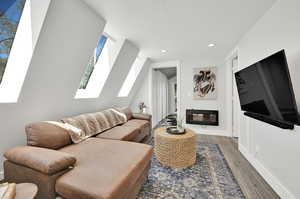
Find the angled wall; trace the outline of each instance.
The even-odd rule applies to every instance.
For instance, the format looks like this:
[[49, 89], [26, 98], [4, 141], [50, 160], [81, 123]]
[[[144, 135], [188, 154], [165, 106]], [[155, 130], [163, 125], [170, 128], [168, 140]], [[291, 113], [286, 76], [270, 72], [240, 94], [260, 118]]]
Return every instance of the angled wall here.
[[[143, 89], [143, 85], [146, 81], [147, 83], [149, 70], [151, 64], [151, 60], [148, 58], [143, 58], [143, 65], [141, 70], [127, 98], [123, 99], [122, 98], [119, 100], [122, 100], [123, 104], [121, 105], [126, 106], [130, 106], [131, 108], [134, 112], [138, 112], [139, 111], [137, 108], [139, 102], [138, 101], [137, 96], [141, 89]], [[151, 91], [147, 88], [144, 88], [146, 89], [142, 91], [149, 93]]]
[[[146, 79], [146, 77], [148, 74], [151, 63], [152, 63], [150, 59], [148, 58], [144, 58], [143, 63], [143, 65], [141, 70], [130, 92], [129, 97], [131, 103], [134, 97], [137, 93], [143, 83]], [[149, 92], [148, 88], [147, 91]]]
[[136, 91], [135, 91], [130, 104], [131, 109], [135, 112], [137, 112], [139, 111], [138, 106], [139, 103], [144, 102], [147, 107], [146, 109], [148, 113], [152, 113], [151, 103], [151, 88], [152, 90], [151, 83], [152, 79], [151, 76], [152, 72], [151, 61], [149, 61], [148, 66], [144, 67], [140, 74], [142, 74], [139, 81], [136, 81], [139, 83], [136, 83], [135, 88]]
[[127, 75], [131, 68], [139, 52], [139, 50], [133, 43], [128, 40], [124, 39], [126, 40], [123, 40], [118, 51], [118, 54], [115, 60], [114, 60], [112, 68], [106, 82], [100, 95], [100, 98], [107, 100], [115, 99], [117, 95], [118, 96], [119, 91], [127, 76]]
[[[52, 0], [45, 21], [36, 49], [34, 53], [28, 73], [23, 87], [23, 91], [20, 97], [21, 102], [31, 97], [35, 96], [32, 101], [33, 104], [40, 103], [41, 106], [46, 101], [57, 100], [57, 95], [62, 99], [72, 99], [77, 89], [83, 73], [97, 41], [103, 30], [105, 22], [99, 18], [93, 13], [80, 1], [62, 0], [64, 1]], [[91, 20], [92, 16], [96, 19]]]
[[41, 0], [27, 0], [24, 7], [22, 14], [15, 37], [13, 43], [2, 81], [0, 85], [0, 103], [12, 103], [17, 102], [21, 91], [22, 87], [33, 53], [35, 49], [39, 34], [42, 28], [43, 22], [49, 6], [51, 0], [39, 1]]
[[[75, 100], [74, 96], [87, 63], [102, 32], [105, 24], [105, 20], [95, 13], [80, 0], [52, 0], [43, 23], [42, 30], [34, 33], [32, 37], [38, 37], [35, 48], [23, 87], [19, 99], [17, 103], [0, 104], [0, 110], [1, 129], [0, 152], [1, 156], [9, 148], [13, 146], [25, 144], [26, 140], [24, 130], [25, 124], [36, 121], [47, 120], [53, 120], [83, 112], [94, 111], [100, 107], [99, 99], [87, 100]], [[34, 17], [36, 18], [43, 17], [44, 13], [35, 12]], [[33, 22], [32, 25], [37, 26], [38, 22]]]

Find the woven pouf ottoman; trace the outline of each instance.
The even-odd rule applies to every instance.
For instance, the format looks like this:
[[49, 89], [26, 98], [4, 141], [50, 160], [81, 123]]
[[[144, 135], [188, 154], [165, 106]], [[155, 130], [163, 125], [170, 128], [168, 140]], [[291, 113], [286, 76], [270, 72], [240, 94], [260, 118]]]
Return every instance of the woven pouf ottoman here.
[[166, 130], [167, 127], [163, 127], [156, 129], [154, 134], [155, 140], [155, 146], [154, 148], [156, 157], [161, 164], [175, 168], [184, 168], [190, 166], [194, 164], [196, 160], [196, 133], [189, 129], [186, 129], [186, 134], [180, 134], [176, 135], [167, 133]]

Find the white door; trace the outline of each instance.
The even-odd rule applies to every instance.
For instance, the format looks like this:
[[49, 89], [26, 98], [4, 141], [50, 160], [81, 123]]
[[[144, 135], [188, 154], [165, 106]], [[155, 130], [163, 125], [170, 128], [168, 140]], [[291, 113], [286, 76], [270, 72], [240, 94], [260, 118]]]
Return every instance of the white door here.
[[238, 117], [240, 109], [239, 106], [240, 106], [238, 96], [236, 84], [234, 73], [238, 71], [238, 57], [234, 57], [232, 60], [232, 96], [232, 136], [235, 137], [239, 137], [238, 121]]

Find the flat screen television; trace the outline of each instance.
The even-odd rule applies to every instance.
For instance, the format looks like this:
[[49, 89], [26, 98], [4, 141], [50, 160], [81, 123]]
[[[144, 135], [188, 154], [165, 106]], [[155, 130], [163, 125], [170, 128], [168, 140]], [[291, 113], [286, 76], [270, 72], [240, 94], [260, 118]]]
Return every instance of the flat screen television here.
[[299, 124], [299, 116], [296, 102], [291, 80], [288, 67], [285, 51], [282, 50], [250, 66], [235, 73], [235, 77], [241, 106], [241, 110], [245, 111], [245, 115], [264, 121], [279, 127], [292, 129], [295, 124]]

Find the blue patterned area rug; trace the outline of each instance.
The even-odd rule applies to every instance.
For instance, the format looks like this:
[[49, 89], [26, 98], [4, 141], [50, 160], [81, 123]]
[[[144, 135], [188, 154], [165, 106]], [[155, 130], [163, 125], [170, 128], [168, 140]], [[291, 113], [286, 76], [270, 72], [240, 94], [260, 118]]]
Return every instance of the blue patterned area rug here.
[[244, 199], [245, 197], [241, 190], [241, 189], [234, 177], [218, 145], [214, 144], [205, 143], [198, 141], [197, 161], [194, 165], [183, 169], [176, 169], [164, 166], [156, 159], [154, 154], [148, 179], [141, 189], [138, 199]]

